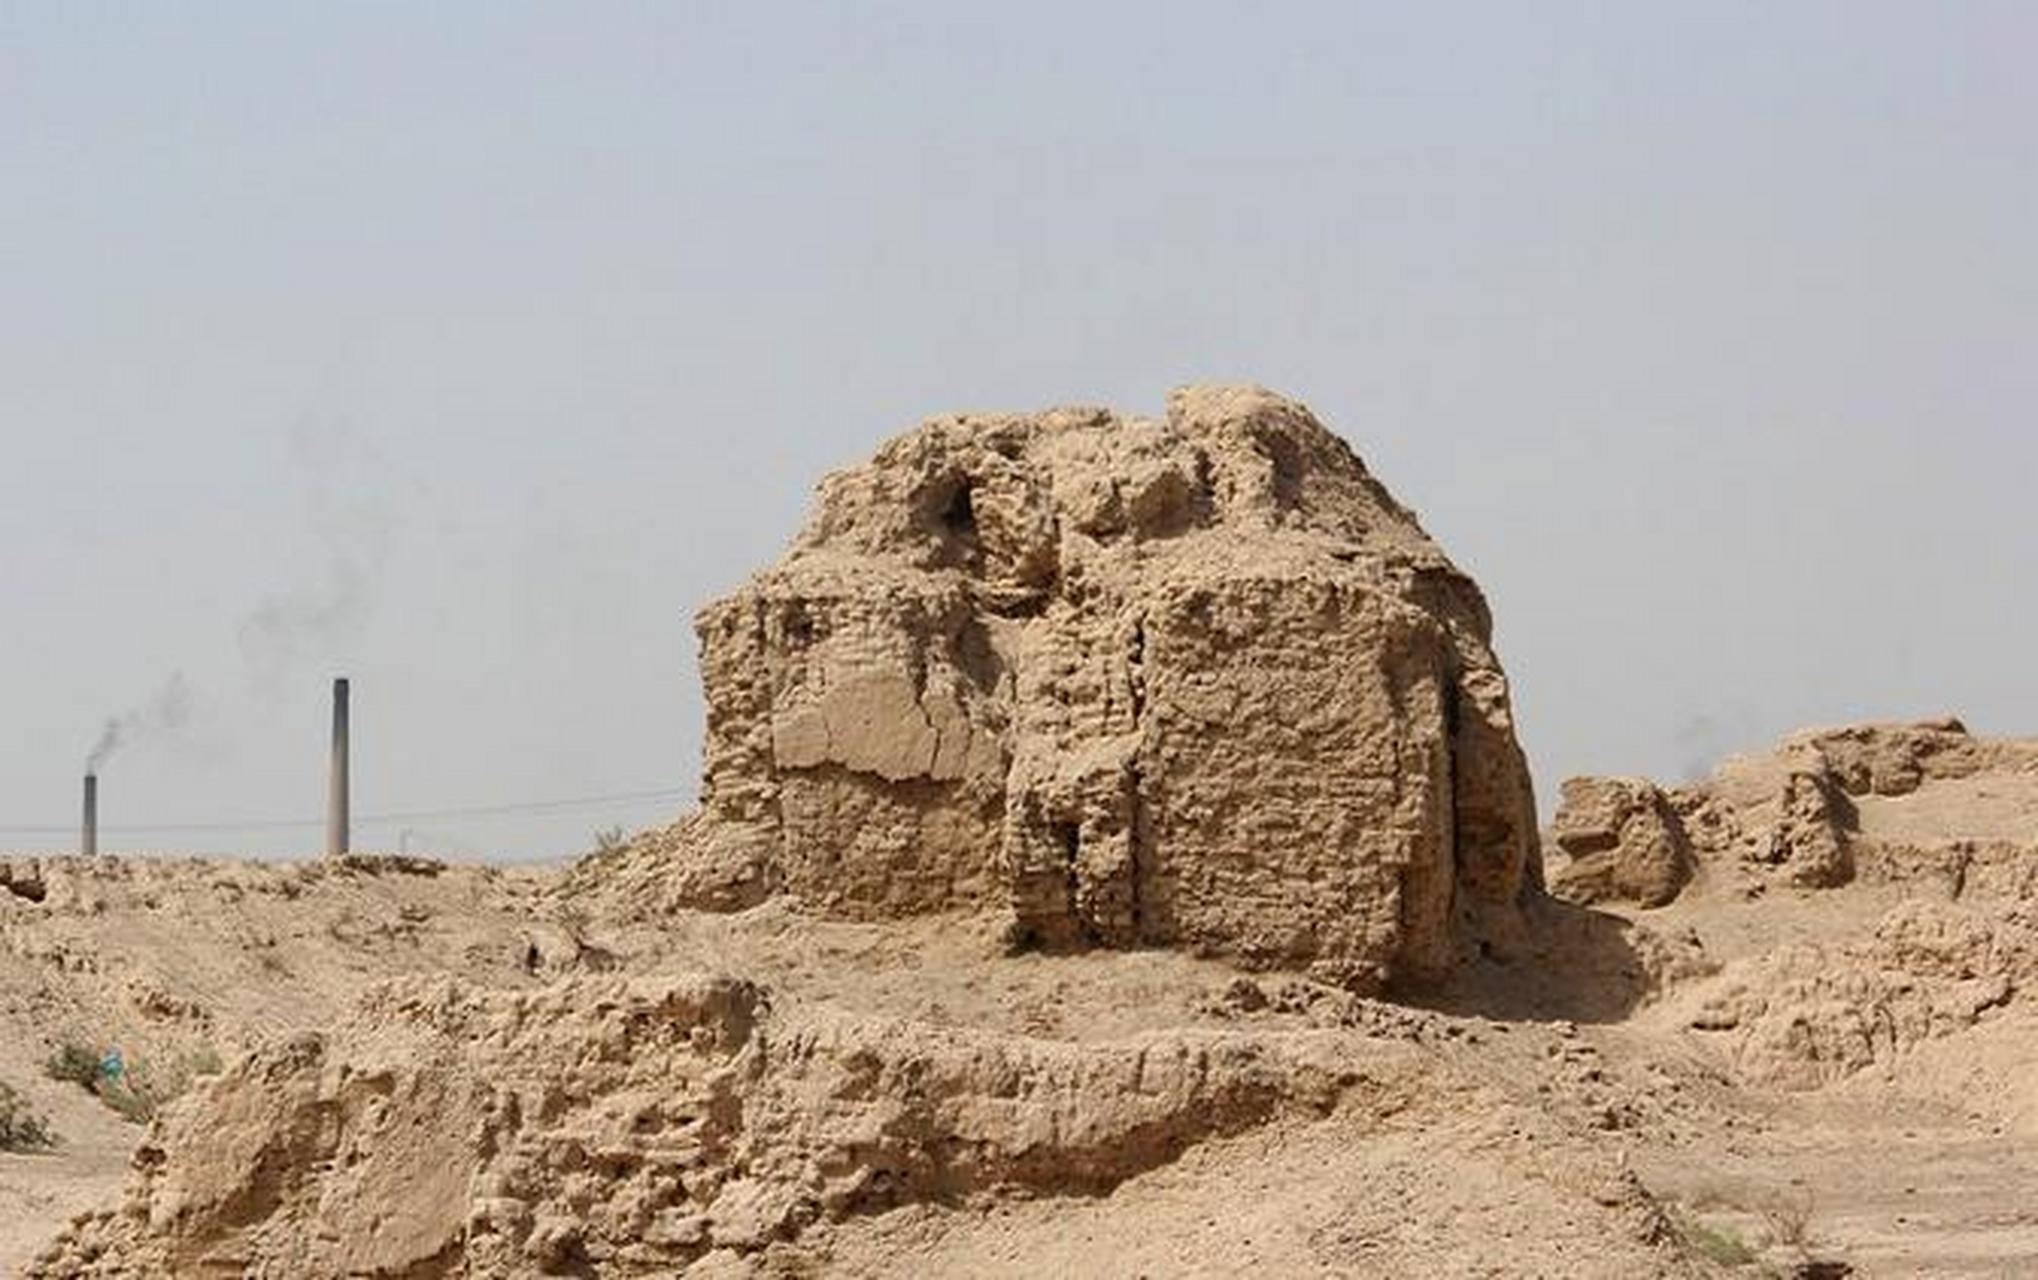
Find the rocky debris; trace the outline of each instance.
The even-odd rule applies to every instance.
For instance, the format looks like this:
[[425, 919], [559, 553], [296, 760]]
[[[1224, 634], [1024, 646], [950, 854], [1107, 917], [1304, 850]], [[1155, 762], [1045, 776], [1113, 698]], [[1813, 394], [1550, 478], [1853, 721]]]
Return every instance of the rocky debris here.
[[542, 1274], [664, 1275], [718, 1250], [745, 1256], [797, 1239], [811, 1225], [931, 1200], [951, 1204], [1011, 1190], [1103, 1191], [1209, 1137], [1239, 1132], [1284, 1115], [1322, 1116], [1362, 1079], [1321, 1034], [1251, 1037], [1184, 1029], [1123, 1043], [1081, 1046], [775, 1006], [756, 985], [726, 977], [681, 974], [633, 979], [579, 979], [523, 993], [479, 990], [451, 980], [407, 979], [377, 989], [330, 1034], [299, 1036], [239, 1061], [157, 1131], [139, 1153], [127, 1203], [74, 1224], [26, 1275], [232, 1274], [260, 1277], [324, 1274], [511, 1276]]
[[1730, 967], [1721, 978], [1680, 1000], [1677, 1008], [1689, 1027], [1717, 1041], [1743, 1080], [1786, 1089], [1812, 1090], [1873, 1067], [1892, 1068], [1918, 1043], [1962, 1032], [2009, 1002], [2018, 984], [2038, 962], [2038, 937], [2028, 927], [1999, 925], [1982, 913], [1921, 901], [1902, 902], [1883, 916], [1871, 938], [1855, 942], [1790, 944]]
[[671, 824], [641, 832], [616, 846], [586, 855], [569, 869], [557, 892], [562, 902], [588, 904], [610, 921], [655, 922], [678, 910], [736, 912], [756, 906], [782, 891], [782, 868], [777, 846], [754, 824], [721, 822], [697, 809]]
[[[1554, 891], [1577, 902], [1628, 901], [1647, 907], [1671, 902], [1699, 870], [1736, 871], [1793, 887], [1834, 888], [1848, 883], [1863, 870], [1864, 855], [1874, 875], [1892, 875], [1890, 864], [1918, 861], [1914, 833], [1885, 832], [1863, 817], [1861, 806], [1908, 802], [1956, 783], [1984, 783], [1995, 777], [2038, 798], [2038, 742], [1975, 738], [1955, 718], [1924, 721], [1864, 724], [1796, 733], [1768, 753], [1731, 757], [1703, 781], [1665, 790], [1644, 779], [1591, 777], [1568, 779], [1549, 838], [1570, 860], [1550, 873]], [[1920, 827], [1928, 843], [1944, 846], [1962, 826], [1936, 817]]]
[[1812, 757], [1818, 762], [1817, 772], [1828, 777], [1849, 795], [1901, 796], [1915, 791], [1924, 781], [1964, 777], [2016, 756], [2015, 744], [1988, 743], [1972, 736], [1958, 718], [1950, 717], [1907, 723], [1872, 723], [1803, 732], [1787, 739], [1779, 754]]
[[38, 904], [44, 901], [47, 893], [39, 860], [32, 858], [0, 858], [0, 890], [21, 901]]
[[1856, 813], [1844, 790], [1829, 772], [1794, 771], [1787, 776], [1779, 800], [1780, 815], [1761, 860], [1782, 869], [1791, 884], [1812, 888], [1830, 888], [1844, 884], [1853, 877], [1852, 835], [1856, 826]]
[[1951, 718], [1913, 723], [1866, 724], [1792, 734], [1772, 752], [1729, 758], [1701, 782], [1664, 791], [1639, 779], [1595, 778], [1568, 780], [1550, 839], [1569, 858], [1550, 873], [1554, 893], [1578, 901], [1628, 901], [1656, 907], [1697, 890], [1749, 902], [1774, 889], [1831, 890], [1854, 884], [1883, 896], [1867, 909], [1873, 928], [1840, 938], [1807, 938], [1714, 962], [1654, 966], [1672, 992], [1663, 1013], [1728, 1059], [1737, 1078], [1756, 1085], [1813, 1090], [1874, 1068], [1891, 1071], [1924, 1042], [1961, 1033], [2008, 1005], [2038, 965], [2038, 742], [1976, 738]]
[[1552, 831], [1554, 842], [1570, 861], [1550, 874], [1551, 892], [1577, 903], [1624, 901], [1651, 908], [1671, 902], [1693, 875], [1694, 859], [1682, 820], [1659, 788], [1644, 779], [1579, 777], [1564, 782], [1560, 807]]
[[1085, 409], [936, 419], [884, 445], [869, 463], [827, 477], [808, 525], [786, 556], [697, 618], [708, 715], [703, 801], [708, 820], [670, 838], [671, 875], [700, 907], [738, 907], [781, 888], [818, 912], [861, 920], [992, 905], [1011, 911], [1015, 940], [1046, 945], [1177, 946], [1259, 967], [1298, 967], [1360, 989], [1444, 974], [1470, 948], [1509, 949], [1541, 873], [1531, 791], [1482, 597], [1345, 445], [1298, 404], [1251, 386], [1178, 390], [1161, 421]]

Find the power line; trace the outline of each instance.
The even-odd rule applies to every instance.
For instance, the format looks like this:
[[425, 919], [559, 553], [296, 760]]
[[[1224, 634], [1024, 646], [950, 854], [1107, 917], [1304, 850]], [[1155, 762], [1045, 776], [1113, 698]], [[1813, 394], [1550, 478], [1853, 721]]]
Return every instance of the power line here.
[[[686, 787], [658, 789], [488, 806], [477, 806], [428, 810], [395, 811], [355, 817], [353, 821], [356, 826], [536, 813], [563, 812], [626, 803], [680, 798], [691, 793]], [[266, 819], [241, 822], [216, 822], [148, 824], [103, 824], [99, 829], [104, 832], [123, 833], [230, 832], [316, 828], [324, 825], [324, 819]], [[64, 834], [76, 831], [76, 824], [58, 825], [0, 825], [0, 832], [15, 834]]]

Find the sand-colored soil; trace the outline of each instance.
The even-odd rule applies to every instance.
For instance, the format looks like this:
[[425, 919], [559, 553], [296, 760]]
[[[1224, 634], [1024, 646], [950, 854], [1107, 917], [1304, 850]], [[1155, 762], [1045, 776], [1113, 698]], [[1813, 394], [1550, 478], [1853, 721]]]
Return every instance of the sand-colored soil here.
[[[2009, 1275], [2038, 1268], [2038, 1013], [2025, 997], [2038, 848], [2038, 774], [2015, 756], [1986, 771], [1857, 804], [1854, 878], [1838, 888], [1796, 888], [1736, 865], [1702, 864], [1692, 885], [1661, 910], [1540, 906], [1536, 953], [1477, 965], [1446, 986], [1380, 1000], [1163, 950], [1011, 954], [993, 915], [955, 914], [887, 924], [818, 921], [781, 898], [739, 913], [631, 912], [598, 886], [628, 885], [652, 841], [569, 876], [456, 867], [429, 874], [369, 859], [344, 868], [149, 860], [37, 863], [40, 900], [0, 894], [0, 943], [7, 950], [0, 1073], [43, 1108], [64, 1141], [54, 1153], [0, 1156], [0, 1262], [12, 1275], [86, 1210], [113, 1211], [138, 1188], [134, 1152], [195, 1141], [175, 1123], [301, 1030], [327, 1026], [330, 1061], [371, 1061], [408, 1016], [387, 1001], [350, 1015], [361, 995], [404, 973], [455, 976], [473, 990], [559, 999], [589, 1018], [604, 983], [687, 984], [686, 973], [736, 974], [768, 995], [760, 1022], [781, 1044], [835, 1042], [876, 1062], [914, 1056], [930, 1085], [968, 1103], [976, 1056], [1068, 1052], [1071, 1072], [1132, 1046], [1228, 1040], [1275, 1075], [1314, 1082], [1206, 1125], [1191, 1093], [1150, 1112], [1175, 1138], [1122, 1160], [1096, 1153], [1143, 1138], [1102, 1076], [1059, 1124], [1095, 1127], [1097, 1149], [1053, 1133], [1036, 1168], [1003, 1120], [951, 1105], [915, 1122], [960, 1124], [1000, 1150], [965, 1178], [904, 1183], [886, 1199], [846, 1200], [793, 1228], [682, 1252], [693, 1274], [1006, 1275], [1481, 1275], [1812, 1274], [1842, 1263], [1861, 1275]], [[171, 1107], [157, 1138], [38, 1068], [58, 1040], [82, 1036], [165, 1060], [209, 1046], [226, 1070]], [[136, 1240], [90, 1221], [71, 1234], [104, 1254], [51, 1253], [37, 1274], [147, 1274], [112, 1265]], [[829, 1074], [822, 1094], [743, 1095], [754, 1124], [825, 1113], [846, 1085]], [[1958, 884], [1917, 868], [1979, 839], [2018, 846]], [[844, 1151], [832, 1120], [781, 1137], [793, 1152]], [[438, 1069], [512, 1072], [484, 1048], [459, 1048]], [[578, 1274], [653, 1274], [615, 1260]], [[1216, 1091], [1207, 1106], [1238, 1108], [1241, 1093]], [[751, 1177], [775, 1177], [752, 1152]]]

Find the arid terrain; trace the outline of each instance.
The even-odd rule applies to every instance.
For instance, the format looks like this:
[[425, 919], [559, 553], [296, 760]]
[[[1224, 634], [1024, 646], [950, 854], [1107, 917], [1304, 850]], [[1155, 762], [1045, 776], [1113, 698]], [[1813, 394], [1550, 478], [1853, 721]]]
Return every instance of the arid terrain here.
[[700, 809], [561, 868], [513, 869], [371, 855], [299, 863], [15, 854], [0, 861], [0, 1078], [57, 1139], [0, 1154], [0, 1274], [31, 1276], [1273, 1275], [1442, 1276], [2011, 1276], [2038, 1270], [2038, 743], [1976, 737], [1953, 719], [1810, 730], [1688, 783], [1573, 778], [1542, 832], [1483, 598], [1342, 442], [1295, 404], [1251, 387], [1177, 392], [1164, 422], [1089, 410], [935, 420], [824, 482], [813, 518], [783, 559], [698, 615], [709, 720]]

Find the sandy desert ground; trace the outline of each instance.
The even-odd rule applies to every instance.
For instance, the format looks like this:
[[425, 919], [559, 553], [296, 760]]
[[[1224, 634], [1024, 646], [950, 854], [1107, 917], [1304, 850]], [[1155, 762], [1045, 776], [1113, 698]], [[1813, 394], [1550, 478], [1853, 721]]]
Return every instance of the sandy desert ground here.
[[[156, 1062], [209, 1050], [226, 1059], [328, 1023], [362, 991], [395, 975], [431, 971], [506, 990], [683, 970], [744, 973], [785, 1002], [849, 1015], [1083, 1046], [1114, 1046], [1186, 1031], [1244, 1037], [1267, 1053], [1330, 1054], [1359, 1077], [1306, 1106], [1197, 1141], [1122, 1178], [1076, 1192], [1028, 1187], [903, 1204], [748, 1254], [707, 1255], [704, 1273], [842, 1274], [1839, 1275], [2021, 1275], [2038, 1262], [2038, 1024], [2022, 991], [2038, 843], [2038, 745], [2022, 766], [1861, 804], [1856, 881], [1835, 889], [1755, 888], [1730, 867], [1707, 866], [1674, 904], [1655, 910], [1588, 910], [1551, 902], [1553, 946], [1532, 963], [1486, 964], [1444, 988], [1396, 1003], [1163, 951], [1008, 956], [991, 918], [960, 915], [897, 925], [812, 921], [776, 900], [733, 915], [692, 913], [589, 927], [610, 913], [587, 876], [359, 859], [345, 866], [180, 860], [13, 860], [0, 914], [7, 961], [0, 1076], [27, 1096], [63, 1139], [55, 1151], [0, 1155], [0, 1264], [17, 1273], [75, 1216], [118, 1201], [149, 1134], [76, 1085], [45, 1078], [41, 1061], [67, 1038], [119, 1044]], [[2023, 867], [2006, 882], [1968, 872], [1971, 888], [1898, 865], [1979, 841], [2020, 843]]]

